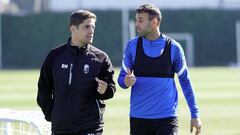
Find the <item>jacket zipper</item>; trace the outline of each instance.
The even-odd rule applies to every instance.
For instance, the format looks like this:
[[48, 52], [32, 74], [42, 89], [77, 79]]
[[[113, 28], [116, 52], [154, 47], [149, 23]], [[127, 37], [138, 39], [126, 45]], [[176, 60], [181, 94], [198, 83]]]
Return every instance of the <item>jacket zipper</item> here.
[[71, 62], [70, 67], [69, 76], [69, 80], [68, 84], [71, 85], [72, 79], [72, 72], [73, 64]]

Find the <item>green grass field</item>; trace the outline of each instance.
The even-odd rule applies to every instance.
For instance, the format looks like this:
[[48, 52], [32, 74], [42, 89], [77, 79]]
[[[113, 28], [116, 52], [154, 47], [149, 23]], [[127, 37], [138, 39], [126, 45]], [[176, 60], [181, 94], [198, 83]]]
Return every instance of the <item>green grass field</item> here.
[[[239, 125], [240, 117], [240, 68], [194, 68], [189, 70], [195, 90], [198, 104], [200, 109], [203, 126], [202, 135], [240, 135], [240, 123]], [[17, 70], [4, 70], [0, 72], [0, 108], [9, 108], [13, 110], [41, 110], [36, 104], [37, 82], [39, 74], [39, 71], [35, 70], [26, 70], [21, 71]], [[122, 90], [117, 84], [117, 91], [114, 98], [106, 102], [107, 106], [105, 116], [105, 124], [104, 135], [129, 135], [129, 119], [128, 115], [129, 109], [129, 96], [130, 90]], [[189, 110], [180, 88], [179, 89], [179, 129], [180, 135], [190, 135], [189, 128], [190, 117]], [[118, 74], [118, 69], [115, 74], [115, 81]]]

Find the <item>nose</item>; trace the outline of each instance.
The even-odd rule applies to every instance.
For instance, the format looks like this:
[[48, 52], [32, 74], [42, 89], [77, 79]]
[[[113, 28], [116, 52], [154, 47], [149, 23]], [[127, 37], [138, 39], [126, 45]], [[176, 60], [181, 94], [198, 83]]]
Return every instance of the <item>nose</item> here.
[[136, 20], [135, 25], [136, 28], [137, 26], [138, 28], [139, 24]]
[[90, 28], [89, 32], [91, 33], [89, 34], [94, 34], [94, 28]]

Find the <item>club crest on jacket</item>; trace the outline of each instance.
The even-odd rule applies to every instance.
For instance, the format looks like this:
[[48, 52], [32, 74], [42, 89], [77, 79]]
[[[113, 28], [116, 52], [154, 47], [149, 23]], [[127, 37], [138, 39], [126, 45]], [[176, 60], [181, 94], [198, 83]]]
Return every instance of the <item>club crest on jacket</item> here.
[[87, 64], [85, 64], [83, 70], [84, 74], [88, 74], [89, 72], [89, 65]]

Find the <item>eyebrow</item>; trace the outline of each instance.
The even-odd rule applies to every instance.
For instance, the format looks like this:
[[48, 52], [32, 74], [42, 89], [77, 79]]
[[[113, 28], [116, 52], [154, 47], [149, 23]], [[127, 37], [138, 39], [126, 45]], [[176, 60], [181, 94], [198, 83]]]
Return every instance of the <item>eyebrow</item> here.
[[83, 26], [88, 27], [94, 27], [95, 29], [95, 25], [84, 24], [86, 25]]
[[136, 17], [136, 19], [143, 20], [145, 18], [140, 17]]

